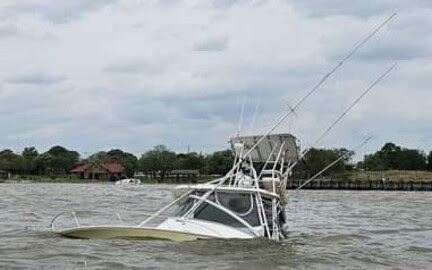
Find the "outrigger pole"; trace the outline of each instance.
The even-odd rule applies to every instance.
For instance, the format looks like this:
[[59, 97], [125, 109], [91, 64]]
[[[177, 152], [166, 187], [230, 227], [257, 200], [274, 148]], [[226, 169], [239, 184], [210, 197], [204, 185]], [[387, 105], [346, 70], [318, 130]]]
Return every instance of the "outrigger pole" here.
[[381, 29], [397, 15], [396, 11], [390, 16], [361, 41], [334, 67], [304, 96], [299, 100], [295, 106], [286, 111], [278, 121], [257, 141], [247, 152], [240, 157], [238, 162], [234, 166], [227, 174], [230, 174], [243, 162], [244, 158], [254, 151], [256, 147], [262, 143], [266, 137], [272, 133], [285, 119], [298, 109], [299, 106], [309, 97], [317, 90], [321, 87], [326, 80], [333, 74], [349, 59], [368, 41]]
[[317, 139], [308, 149], [304, 151], [296, 161], [289, 167], [287, 169], [284, 175], [287, 175], [298, 163], [301, 160], [305, 157], [307, 153], [321, 141], [334, 127], [353, 107], [359, 103], [361, 99], [373, 89], [378, 83], [396, 67], [396, 63], [392, 65], [371, 84], [359, 97], [357, 97], [351, 105], [347, 107], [347, 109], [332, 123], [329, 126]]

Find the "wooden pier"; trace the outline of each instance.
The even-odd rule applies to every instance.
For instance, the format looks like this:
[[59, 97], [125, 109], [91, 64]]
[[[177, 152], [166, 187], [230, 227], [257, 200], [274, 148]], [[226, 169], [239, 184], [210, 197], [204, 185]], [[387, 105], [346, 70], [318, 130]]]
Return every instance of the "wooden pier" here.
[[[416, 181], [410, 180], [396, 181], [374, 180], [365, 181], [363, 180], [347, 180], [329, 179], [323, 178], [325, 179], [317, 179], [309, 183], [302, 188], [305, 189], [333, 189], [356, 190], [395, 190], [418, 191], [432, 191], [432, 180], [425, 180], [421, 181], [417, 180]], [[287, 182], [287, 189], [295, 189], [297, 188], [307, 181], [307, 180], [294, 179]]]

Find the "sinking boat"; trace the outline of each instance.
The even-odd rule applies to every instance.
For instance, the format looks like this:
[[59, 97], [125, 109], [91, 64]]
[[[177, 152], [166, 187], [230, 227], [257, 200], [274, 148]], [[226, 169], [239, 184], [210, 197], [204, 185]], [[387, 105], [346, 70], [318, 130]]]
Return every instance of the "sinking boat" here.
[[[74, 238], [111, 238], [144, 239], [160, 239], [178, 241], [184, 241], [209, 238], [219, 238], [228, 239], [232, 238], [243, 239], [262, 237], [277, 240], [286, 238], [286, 220], [284, 208], [284, 198], [290, 165], [298, 159], [298, 150], [296, 138], [289, 134], [273, 134], [263, 137], [257, 136], [236, 137], [230, 140], [235, 157], [235, 161], [232, 168], [225, 176], [203, 184], [177, 186], [174, 190], [174, 200], [139, 224], [131, 225], [124, 225], [121, 216], [116, 214], [117, 224], [111, 224], [93, 225], [82, 222], [81, 217], [96, 213], [91, 211], [75, 211], [59, 214], [52, 220], [51, 229], [63, 236]], [[66, 227], [58, 226], [58, 221], [65, 217], [69, 217], [73, 220], [73, 224]], [[163, 216], [164, 218], [158, 225], [148, 226], [151, 222]], [[256, 164], [263, 169], [257, 170]], [[257, 145], [258, 140], [262, 141]]]
[[[225, 176], [203, 184], [179, 186], [175, 188], [173, 201], [138, 224], [126, 225], [120, 215], [116, 214], [117, 224], [105, 223], [96, 225], [83, 222], [83, 216], [95, 216], [95, 211], [79, 211], [65, 212], [55, 216], [51, 223], [51, 229], [55, 232], [67, 237], [76, 238], [112, 238], [155, 239], [185, 241], [210, 238], [237, 239], [247, 239], [260, 237], [276, 240], [287, 238], [286, 219], [284, 208], [287, 200], [286, 187], [287, 181], [299, 160], [303, 159], [308, 151], [317, 145], [344, 116], [375, 86], [396, 66], [393, 65], [382, 74], [337, 118], [317, 139], [311, 147], [300, 154], [297, 144], [297, 140], [292, 134], [273, 134], [274, 130], [282, 123], [337, 70], [362, 46], [396, 15], [395, 12], [358, 44], [294, 106], [289, 108], [266, 133], [260, 136], [238, 136], [230, 140], [235, 157], [234, 165]], [[335, 164], [349, 155], [349, 150], [302, 184], [297, 190], [311, 181]], [[63, 218], [70, 219], [72, 223], [62, 222]], [[359, 147], [368, 142], [368, 137]]]

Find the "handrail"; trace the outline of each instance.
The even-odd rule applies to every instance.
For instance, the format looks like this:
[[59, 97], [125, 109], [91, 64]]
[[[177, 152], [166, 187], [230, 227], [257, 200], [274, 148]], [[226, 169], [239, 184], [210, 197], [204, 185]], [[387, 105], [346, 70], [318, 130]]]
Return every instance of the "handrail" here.
[[59, 213], [52, 218], [49, 228], [53, 231], [55, 230], [55, 221], [60, 217], [65, 215], [66, 214], [71, 214], [72, 217], [77, 227], [81, 227], [81, 225], [79, 221], [79, 216], [77, 216], [77, 214], [82, 213], [97, 213], [114, 214], [117, 218], [120, 224], [123, 224], [123, 220], [121, 216], [118, 212], [112, 212], [101, 210], [68, 210]]

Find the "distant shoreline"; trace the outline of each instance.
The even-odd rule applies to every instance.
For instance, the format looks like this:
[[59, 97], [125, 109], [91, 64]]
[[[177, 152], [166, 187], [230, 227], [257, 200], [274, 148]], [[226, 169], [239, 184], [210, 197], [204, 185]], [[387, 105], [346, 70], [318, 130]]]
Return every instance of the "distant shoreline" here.
[[[339, 190], [385, 190], [392, 191], [390, 190], [398, 191], [432, 191], [432, 179], [426, 180], [414, 180], [410, 179], [393, 181], [383, 180], [351, 180], [329, 179], [318, 179], [309, 183], [302, 187], [302, 189], [316, 189]], [[290, 180], [287, 184], [287, 189], [295, 189], [304, 184], [308, 180]]]
[[[389, 180], [384, 178], [382, 179], [371, 179], [367, 180], [363, 179], [349, 179], [327, 178], [320, 178], [322, 179], [317, 179], [303, 186], [302, 189], [329, 190], [377, 190], [424, 191], [432, 191], [432, 179], [416, 179], [410, 178]], [[30, 178], [0, 180], [0, 184], [36, 184], [40, 183], [65, 184], [115, 184], [111, 181], [91, 180], [84, 179], [64, 178], [54, 178], [44, 177]], [[162, 181], [159, 179], [141, 179], [143, 185], [172, 185], [191, 184], [202, 183], [211, 180], [210, 177], [206, 177], [193, 181], [184, 181], [178, 182], [173, 179], [166, 179]], [[290, 179], [287, 184], [287, 189], [292, 190], [297, 188], [305, 183], [308, 179]]]

